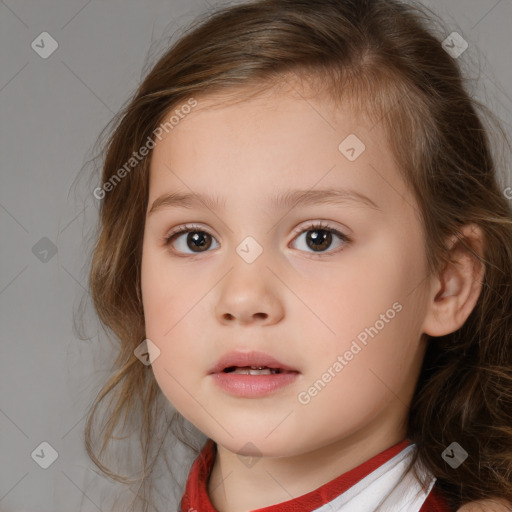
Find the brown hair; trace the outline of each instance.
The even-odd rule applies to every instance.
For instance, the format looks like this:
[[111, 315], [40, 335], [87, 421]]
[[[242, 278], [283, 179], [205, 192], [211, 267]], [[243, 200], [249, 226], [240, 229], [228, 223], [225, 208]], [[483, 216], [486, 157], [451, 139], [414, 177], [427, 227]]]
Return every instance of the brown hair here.
[[[435, 15], [421, 6], [390, 0], [260, 0], [219, 9], [200, 18], [158, 61], [118, 117], [105, 146], [102, 185], [108, 182], [154, 132], [169, 111], [193, 98], [218, 92], [261, 91], [293, 76], [299, 77], [336, 102], [349, 101], [376, 124], [383, 124], [403, 178], [417, 197], [425, 234], [425, 247], [430, 273], [438, 274], [448, 260], [445, 241], [453, 235], [485, 265], [485, 276], [478, 302], [464, 325], [456, 332], [437, 338], [425, 337], [429, 347], [410, 410], [408, 437], [418, 445], [417, 457], [438, 479], [437, 483], [455, 507], [467, 501], [494, 496], [512, 498], [512, 211], [499, 184], [488, 127], [484, 127], [481, 112], [494, 121], [503, 140], [507, 137], [490, 111], [466, 92], [460, 67], [444, 49], [434, 31]], [[148, 486], [159, 449], [155, 432], [157, 421], [164, 421], [163, 439], [173, 421], [162, 413], [166, 402], [150, 370], [134, 354], [134, 349], [146, 338], [140, 285], [141, 251], [148, 197], [149, 153], [106, 194], [101, 203], [99, 232], [93, 255], [89, 282], [95, 309], [103, 325], [120, 341], [112, 373], [90, 409], [85, 434], [87, 451], [94, 462], [107, 475], [119, 481], [129, 482], [98, 460], [122, 418], [135, 424], [142, 448], [142, 476], [134, 481]], [[98, 457], [93, 447], [92, 428], [99, 404], [110, 394], [108, 421]], [[485, 253], [482, 259], [460, 237], [461, 226], [475, 222], [485, 234]], [[466, 461], [455, 470], [444, 461], [440, 453], [455, 440], [470, 454]]]

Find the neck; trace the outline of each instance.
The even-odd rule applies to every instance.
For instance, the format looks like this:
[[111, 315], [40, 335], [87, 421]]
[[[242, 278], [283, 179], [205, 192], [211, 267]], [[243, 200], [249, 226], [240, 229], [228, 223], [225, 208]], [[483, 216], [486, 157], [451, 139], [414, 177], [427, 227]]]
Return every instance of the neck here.
[[404, 422], [394, 422], [383, 428], [384, 419], [379, 416], [366, 428], [335, 442], [307, 452], [290, 457], [262, 457], [253, 464], [248, 464], [237, 455], [218, 444], [216, 456], [208, 483], [208, 493], [213, 506], [220, 512], [243, 512], [266, 507], [287, 501], [312, 491], [354, 468], [390, 447], [402, 441], [406, 436]]

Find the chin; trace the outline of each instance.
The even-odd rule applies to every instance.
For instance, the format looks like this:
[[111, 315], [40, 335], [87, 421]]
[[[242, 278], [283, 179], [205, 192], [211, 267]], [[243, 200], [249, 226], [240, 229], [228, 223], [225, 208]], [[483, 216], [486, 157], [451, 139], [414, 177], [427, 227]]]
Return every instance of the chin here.
[[274, 436], [274, 432], [267, 438], [269, 430], [265, 430], [265, 432], [256, 432], [252, 435], [246, 432], [244, 436], [236, 435], [233, 438], [226, 434], [219, 436], [211, 437], [215, 442], [231, 452], [243, 457], [285, 457], [297, 455], [302, 452], [302, 445], [297, 444], [297, 440], [291, 433], [284, 436]]

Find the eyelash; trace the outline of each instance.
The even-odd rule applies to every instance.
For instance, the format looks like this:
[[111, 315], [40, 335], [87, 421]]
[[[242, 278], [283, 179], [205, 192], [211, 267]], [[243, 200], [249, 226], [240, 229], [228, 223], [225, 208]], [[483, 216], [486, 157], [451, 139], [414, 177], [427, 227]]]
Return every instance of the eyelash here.
[[[351, 238], [337, 230], [321, 222], [315, 222], [310, 225], [294, 230], [294, 234], [296, 235], [293, 240], [299, 235], [305, 232], [312, 231], [327, 231], [339, 237], [343, 243], [343, 246], [333, 251], [321, 252], [314, 252], [308, 253], [315, 257], [320, 257], [331, 256], [343, 250], [343, 247], [352, 242]], [[170, 246], [174, 239], [183, 234], [191, 232], [198, 232], [207, 234], [213, 237], [209, 232], [200, 226], [187, 224], [163, 237], [165, 247], [166, 246]], [[198, 256], [202, 254], [201, 252], [193, 254], [179, 255], [181, 257], [191, 257]]]

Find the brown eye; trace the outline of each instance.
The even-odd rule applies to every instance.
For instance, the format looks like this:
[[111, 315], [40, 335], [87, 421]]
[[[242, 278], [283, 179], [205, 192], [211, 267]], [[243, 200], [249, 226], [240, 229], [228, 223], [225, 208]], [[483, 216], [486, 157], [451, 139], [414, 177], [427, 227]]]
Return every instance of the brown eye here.
[[295, 238], [299, 241], [303, 234], [306, 235], [302, 249], [299, 246], [299, 249], [309, 252], [318, 253], [320, 254], [325, 252], [329, 254], [339, 252], [335, 250], [325, 251], [333, 244], [333, 240], [337, 238], [343, 243], [338, 243], [338, 247], [340, 247], [351, 241], [347, 236], [335, 229], [321, 223], [315, 225], [309, 226], [305, 229], [299, 230], [299, 236]]
[[167, 237], [166, 238], [165, 245], [171, 245], [174, 251], [184, 254], [197, 254], [208, 251], [212, 245], [212, 240], [215, 240], [214, 237], [204, 230], [194, 227], [185, 227]]
[[[334, 241], [338, 238], [338, 247], [342, 247], [351, 242], [351, 239], [336, 229], [320, 223], [309, 226], [305, 229], [297, 230], [299, 234], [294, 240], [300, 240], [303, 234], [305, 234], [305, 247], [299, 247], [299, 250], [319, 255], [330, 255], [339, 252], [339, 250], [327, 250], [332, 246]], [[214, 236], [204, 230], [199, 226], [186, 226], [165, 237], [165, 245], [171, 245], [174, 252], [180, 255], [192, 255], [207, 252], [212, 246], [213, 241], [218, 245]]]
[[326, 230], [309, 230], [306, 239], [306, 244], [315, 251], [320, 250], [328, 249], [332, 242], [332, 233]]

